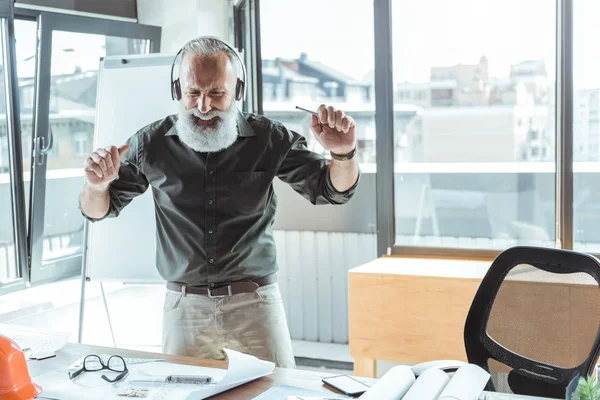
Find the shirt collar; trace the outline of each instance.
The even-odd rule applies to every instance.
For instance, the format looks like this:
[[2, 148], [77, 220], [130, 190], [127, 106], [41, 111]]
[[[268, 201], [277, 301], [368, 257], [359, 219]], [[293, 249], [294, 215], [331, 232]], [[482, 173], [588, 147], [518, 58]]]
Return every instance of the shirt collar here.
[[[253, 137], [257, 135], [254, 130], [250, 125], [244, 116], [241, 111], [237, 110], [237, 121], [238, 137]], [[177, 135], [177, 132], [175, 122], [177, 119], [177, 115], [173, 120], [173, 124], [171, 128], [167, 131], [166, 136], [170, 136]]]
[[243, 137], [252, 137], [256, 136], [256, 134], [254, 130], [250, 125], [241, 111], [238, 110], [237, 122], [238, 132], [238, 136]]

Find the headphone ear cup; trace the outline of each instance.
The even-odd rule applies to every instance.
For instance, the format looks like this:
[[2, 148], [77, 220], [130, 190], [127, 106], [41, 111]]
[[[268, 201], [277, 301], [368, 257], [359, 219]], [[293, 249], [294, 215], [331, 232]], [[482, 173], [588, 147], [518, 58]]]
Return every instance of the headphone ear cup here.
[[241, 100], [243, 99], [244, 88], [245, 84], [242, 80], [238, 78], [237, 80], [236, 89], [236, 100], [240, 101]]
[[172, 90], [174, 97], [177, 101], [181, 100], [181, 90], [180, 83], [179, 79], [177, 79], [173, 81]]

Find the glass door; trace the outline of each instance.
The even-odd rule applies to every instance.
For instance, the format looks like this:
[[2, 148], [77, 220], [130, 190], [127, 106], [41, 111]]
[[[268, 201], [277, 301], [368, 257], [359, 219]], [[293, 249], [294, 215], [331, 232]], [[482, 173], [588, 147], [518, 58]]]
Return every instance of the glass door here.
[[33, 283], [50, 282], [74, 276], [80, 274], [84, 242], [84, 221], [78, 206], [79, 192], [83, 183], [83, 167], [85, 159], [93, 151], [98, 68], [102, 56], [142, 54], [158, 50], [161, 29], [127, 22], [105, 21], [98, 23], [97, 19], [42, 13], [39, 18], [41, 27], [38, 69], [38, 86], [35, 105], [31, 192], [31, 211], [34, 216], [30, 221], [30, 248]]

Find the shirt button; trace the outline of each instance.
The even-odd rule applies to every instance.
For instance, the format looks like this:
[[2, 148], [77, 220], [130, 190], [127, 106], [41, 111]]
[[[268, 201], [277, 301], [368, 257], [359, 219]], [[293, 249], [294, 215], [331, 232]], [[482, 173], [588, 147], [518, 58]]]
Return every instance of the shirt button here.
[[209, 170], [209, 174], [212, 175], [214, 174], [214, 170]]
[[209, 259], [209, 263], [212, 264], [214, 263], [214, 259], [210, 258], [212, 259]]
[[210, 286], [210, 287], [214, 287], [215, 285], [215, 283], [211, 283]]
[[211, 198], [208, 202], [211, 206], [214, 202]]
[[209, 229], [208, 232], [209, 234], [213, 234], [214, 231], [211, 229]]

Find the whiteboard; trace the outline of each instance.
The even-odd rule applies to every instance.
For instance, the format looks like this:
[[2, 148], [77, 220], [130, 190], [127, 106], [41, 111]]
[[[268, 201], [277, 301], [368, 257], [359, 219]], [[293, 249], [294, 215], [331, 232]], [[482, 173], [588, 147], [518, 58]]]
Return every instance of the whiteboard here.
[[[121, 146], [143, 126], [177, 112], [177, 102], [171, 99], [170, 84], [170, 69], [175, 54], [149, 54], [151, 55], [109, 56], [101, 60], [98, 76], [94, 149], [112, 145]], [[156, 242], [156, 229], [154, 205], [151, 186], [144, 194], [135, 198], [129, 205], [125, 207], [117, 218], [108, 218], [98, 222], [88, 224], [88, 249], [85, 276], [90, 280], [123, 282], [128, 283], [164, 283], [157, 271], [155, 262]]]

